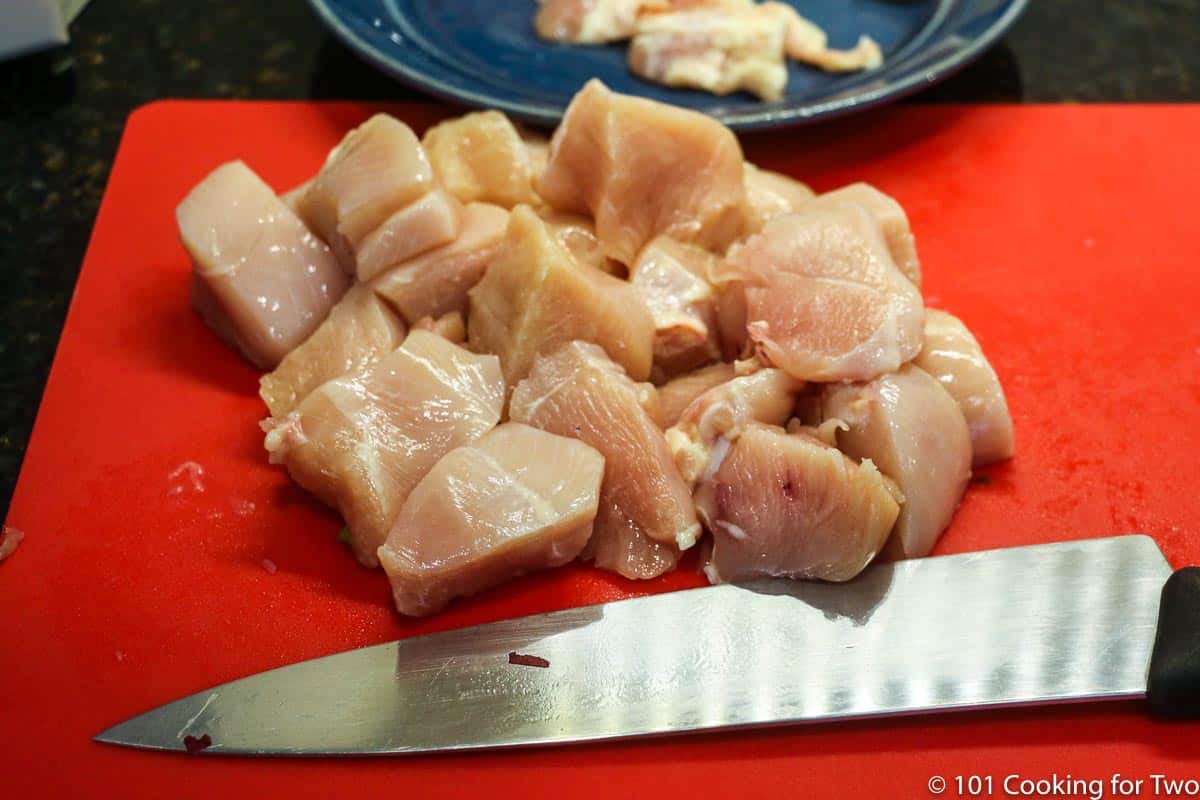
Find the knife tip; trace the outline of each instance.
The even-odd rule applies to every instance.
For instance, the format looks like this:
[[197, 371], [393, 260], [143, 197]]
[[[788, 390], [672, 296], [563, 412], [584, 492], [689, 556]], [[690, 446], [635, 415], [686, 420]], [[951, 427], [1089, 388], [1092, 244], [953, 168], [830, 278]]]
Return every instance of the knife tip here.
[[96, 743], [126, 746], [132, 746], [131, 742], [119, 735], [119, 729], [123, 726], [119, 724], [101, 731], [90, 738]]

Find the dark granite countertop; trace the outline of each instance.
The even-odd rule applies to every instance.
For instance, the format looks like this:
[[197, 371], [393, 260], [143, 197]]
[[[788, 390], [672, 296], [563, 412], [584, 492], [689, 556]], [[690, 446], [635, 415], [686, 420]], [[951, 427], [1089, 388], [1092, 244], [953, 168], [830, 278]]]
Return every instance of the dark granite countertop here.
[[[94, 0], [71, 27], [72, 45], [0, 65], [0, 261], [7, 275], [0, 292], [0, 510], [5, 514], [124, 120], [135, 107], [161, 97], [369, 99], [412, 100], [423, 96], [376, 74], [325, 32], [302, 0], [257, 3], [208, 0]], [[1035, 0], [1009, 35], [974, 64], [946, 82], [911, 99], [915, 101], [1101, 101], [1134, 102], [1200, 100], [1200, 0]]]

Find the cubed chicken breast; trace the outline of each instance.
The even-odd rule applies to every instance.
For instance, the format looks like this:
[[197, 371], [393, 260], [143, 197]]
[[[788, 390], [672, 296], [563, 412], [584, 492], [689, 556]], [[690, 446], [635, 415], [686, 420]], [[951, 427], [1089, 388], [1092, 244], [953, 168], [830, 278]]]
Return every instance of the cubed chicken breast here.
[[884, 477], [869, 460], [858, 464], [836, 449], [805, 433], [788, 434], [782, 428], [755, 424], [743, 431], [713, 474], [697, 488], [697, 502], [714, 537], [711, 559], [705, 570], [712, 582], [733, 582], [768, 576], [845, 582], [866, 568], [886, 541], [900, 511]]
[[544, 136], [526, 131], [522, 131], [522, 137], [525, 144], [530, 161], [533, 187], [536, 187], [539, 183], [548, 163], [549, 155], [549, 141]]
[[213, 331], [260, 369], [273, 369], [291, 350], [303, 343], [317, 328], [350, 285], [331, 252], [253, 171], [239, 160], [222, 165], [198, 184], [178, 206], [176, 216], [182, 242], [193, 263], [191, 289], [193, 305]]
[[890, 254], [898, 269], [916, 286], [921, 286], [921, 269], [914, 237], [905, 211], [895, 199], [868, 184], [859, 182], [825, 193], [811, 200], [809, 205], [831, 207], [845, 203], [857, 203], [870, 213], [879, 223]]
[[735, 376], [735, 369], [732, 363], [719, 362], [679, 376], [657, 389], [658, 406], [657, 419], [661, 428], [666, 429], [674, 426], [691, 403], [710, 389], [732, 380]]
[[721, 252], [740, 234], [745, 202], [741, 149], [732, 132], [707, 115], [640, 98], [615, 94], [597, 80], [592, 80], [574, 97], [551, 141], [549, 163], [537, 190], [545, 202], [561, 210], [591, 214], [605, 254], [625, 264], [631, 264], [642, 247], [659, 234]]
[[461, 232], [454, 241], [394, 267], [372, 281], [371, 286], [394, 306], [411, 325], [427, 316], [438, 317], [454, 311], [465, 312], [467, 307], [467, 293], [481, 278], [500, 247], [508, 222], [508, 212], [498, 206], [473, 202], [464, 209]]
[[769, 219], [799, 210], [802, 206], [814, 197], [813, 191], [803, 183], [780, 173], [759, 168], [747, 161], [744, 166], [744, 181], [747, 204], [746, 234], [758, 233]]
[[567, 249], [576, 260], [612, 275], [623, 278], [627, 275], [626, 267], [605, 255], [592, 222], [588, 217], [578, 214], [560, 211], [544, 206], [536, 211], [561, 244]]
[[754, 346], [749, 338], [747, 330], [748, 314], [746, 296], [746, 284], [737, 273], [722, 264], [710, 275], [710, 282], [716, 293], [716, 308], [718, 336], [721, 345], [722, 357], [726, 360], [734, 360], [747, 357], [752, 354]]
[[404, 324], [394, 312], [365, 285], [355, 284], [333, 308], [328, 317], [307, 340], [288, 354], [274, 371], [261, 378], [259, 392], [273, 417], [282, 418], [314, 390], [325, 382], [349, 373], [358, 373], [364, 371], [400, 345], [406, 333]]
[[266, 444], [272, 463], [283, 463], [298, 484], [340, 511], [348, 526], [351, 549], [364, 566], [377, 566], [377, 553], [410, 491], [447, 452], [475, 441], [499, 422], [505, 391], [496, 356], [473, 354], [428, 331], [411, 331], [401, 347], [381, 359], [368, 371], [331, 380], [312, 392], [286, 417], [265, 422]]
[[391, 583], [396, 606], [403, 615], [420, 616], [438, 611], [453, 599], [470, 595], [526, 573], [565, 564], [578, 556], [592, 535], [604, 470], [604, 456], [585, 443], [512, 422], [499, 426], [474, 443], [448, 452], [410, 492], [377, 555]]
[[629, 48], [628, 63], [633, 73], [650, 81], [668, 86], [700, 89], [719, 95], [744, 90], [768, 102], [782, 98], [788, 79], [784, 50], [785, 28], [773, 17], [735, 8], [713, 6], [644, 16], [638, 21], [637, 30]]
[[664, 433], [676, 465], [686, 483], [693, 487], [706, 475], [715, 470], [728, 449], [729, 442], [736, 440], [743, 430], [754, 422], [782, 426], [792, 414], [798, 393], [805, 384], [779, 369], [767, 368], [746, 375], [738, 376], [703, 393], [684, 410], [677, 423]]
[[514, 390], [509, 409], [510, 418], [563, 436], [580, 439], [598, 450], [605, 458], [605, 474], [594, 533], [585, 552], [597, 565], [631, 578], [652, 578], [674, 567], [679, 556], [676, 542], [694, 543], [700, 532], [690, 492], [677, 471], [662, 433], [642, 404], [638, 386], [597, 345], [577, 341], [537, 360], [530, 375]]
[[820, 410], [825, 420], [840, 420], [846, 425], [836, 431], [837, 447], [854, 459], [869, 459], [888, 477], [895, 481], [904, 498], [894, 532], [884, 551], [889, 558], [913, 558], [928, 555], [951, 520], [970, 478], [971, 444], [966, 422], [957, 403], [935, 378], [915, 366], [906, 365], [898, 371], [869, 382], [826, 386]]
[[599, 44], [623, 40], [633, 35], [639, 14], [645, 9], [666, 7], [666, 0], [539, 0], [541, 6], [534, 19], [534, 27], [539, 37], [550, 41], [579, 44]]
[[757, 13], [774, 17], [785, 27], [785, 49], [789, 58], [814, 66], [828, 72], [847, 72], [878, 68], [882, 63], [882, 52], [877, 43], [868, 36], [861, 36], [853, 49], [847, 50], [829, 49], [827, 35], [823, 30], [797, 12], [795, 8], [785, 2], [764, 2], [756, 8]]
[[363, 239], [356, 252], [357, 276], [360, 281], [367, 281], [432, 249], [452, 242], [462, 229], [464, 209], [462, 203], [453, 195], [443, 189], [435, 189], [391, 215]]
[[472, 350], [498, 354], [509, 386], [527, 375], [537, 356], [550, 353], [572, 340], [583, 340], [598, 344], [636, 380], [646, 380], [651, 369], [654, 322], [633, 286], [576, 260], [551, 232], [544, 221], [526, 206], [519, 206], [511, 213], [505, 240], [483, 279], [470, 293], [468, 335]]
[[981, 466], [1012, 457], [1014, 448], [1013, 427], [1004, 392], [996, 374], [975, 338], [959, 319], [944, 311], [927, 309], [926, 314], [924, 347], [913, 363], [938, 380], [958, 404], [966, 420], [971, 441], [973, 466]]
[[655, 327], [652, 377], [658, 382], [717, 359], [720, 354], [716, 313], [716, 293], [706, 278], [720, 259], [701, 248], [676, 242], [668, 237], [657, 237], [644, 247], [633, 265], [630, 282], [639, 293], [654, 321]]
[[857, 203], [813, 207], [769, 221], [760, 233], [732, 248], [722, 268], [723, 280], [745, 281], [746, 330], [761, 356], [799, 379], [819, 381], [866, 380], [895, 370], [918, 354], [923, 341], [923, 302], [918, 289], [895, 267], [877, 220]]
[[301, 199], [307, 191], [313, 181], [311, 179], [279, 195], [279, 200], [285, 204], [291, 211], [299, 216]]
[[342, 141], [330, 154], [325, 164], [298, 203], [299, 214], [317, 234], [331, 246], [345, 270], [352, 274], [356, 272], [355, 254], [357, 248], [367, 236], [396, 212], [422, 197], [434, 188], [433, 171], [419, 140], [407, 125], [386, 114], [377, 114], [347, 134]]
[[483, 111], [468, 114], [436, 125], [425, 133], [422, 142], [437, 177], [446, 190], [465, 203], [480, 201], [491, 203], [507, 208], [520, 204], [534, 204], [537, 200], [534, 190], [535, 164], [526, 142], [514, 124], [500, 111]]
[[456, 344], [462, 344], [466, 342], [466, 327], [463, 315], [459, 311], [454, 311], [436, 318], [429, 316], [423, 318], [414, 324], [414, 329], [430, 331]]

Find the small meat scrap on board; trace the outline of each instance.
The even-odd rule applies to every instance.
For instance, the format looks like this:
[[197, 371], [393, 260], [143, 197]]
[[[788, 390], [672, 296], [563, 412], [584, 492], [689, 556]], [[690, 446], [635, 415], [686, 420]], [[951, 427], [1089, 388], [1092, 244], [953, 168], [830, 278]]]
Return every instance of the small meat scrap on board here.
[[861, 206], [878, 221], [889, 251], [898, 269], [916, 286], [921, 286], [921, 269], [915, 242], [906, 212], [895, 199], [870, 185], [859, 182], [820, 195], [810, 201], [809, 207], [831, 207], [841, 204], [853, 203]]
[[427, 615], [440, 609], [454, 598], [470, 595], [531, 571], [559, 566], [577, 558], [592, 534], [604, 469], [604, 458], [588, 444], [511, 421], [498, 427], [474, 443], [455, 449], [444, 456], [409, 494], [377, 555], [390, 580], [397, 609], [409, 616]]
[[858, 204], [846, 203], [830, 207], [818, 206], [772, 219], [758, 234], [733, 247], [721, 268], [722, 279], [745, 282], [746, 330], [762, 357], [795, 377], [815, 381], [867, 380], [895, 370], [918, 354], [923, 342], [923, 303], [919, 290], [896, 268], [877, 220]]
[[900, 511], [886, 479], [869, 460], [857, 463], [835, 448], [804, 432], [788, 433], [780, 427], [752, 424], [737, 438], [718, 467], [697, 488], [697, 504], [713, 536], [713, 550], [706, 572], [712, 582], [745, 580], [765, 576], [844, 581], [852, 578], [866, 567], [884, 545]]
[[259, 393], [273, 417], [281, 418], [295, 408], [308, 394], [327, 381], [349, 373], [361, 372], [398, 347], [405, 338], [405, 325], [384, 301], [365, 285], [356, 283], [333, 308], [327, 318], [311, 336], [286, 356], [275, 370], [261, 378]]
[[1013, 427], [1004, 392], [996, 374], [976, 339], [959, 319], [944, 311], [927, 309], [926, 314], [924, 347], [913, 363], [938, 380], [958, 404], [966, 420], [972, 447], [972, 466], [981, 466], [1012, 457], [1014, 448]]
[[533, 204], [537, 202], [534, 186], [536, 161], [520, 131], [502, 112], [482, 110], [443, 122], [429, 129], [421, 139], [435, 174], [445, 189], [464, 203], [482, 201], [510, 208], [519, 204]]
[[847, 50], [837, 50], [828, 47], [828, 38], [825, 32], [809, 20], [803, 17], [789, 4], [782, 2], [765, 2], [758, 6], [758, 12], [776, 17], [785, 27], [785, 49], [789, 58], [814, 66], [828, 72], [850, 72], [878, 68], [882, 63], [882, 52], [876, 42], [868, 36], [861, 36], [853, 49]]
[[703, 393], [686, 408], [675, 425], [664, 433], [676, 465], [685, 481], [692, 486], [716, 469], [730, 445], [751, 423], [782, 426], [792, 414], [797, 393], [805, 387], [803, 383], [779, 369], [767, 368], [746, 375], [738, 376]]
[[744, 166], [745, 174], [744, 180], [747, 204], [746, 234], [758, 233], [770, 219], [799, 210], [803, 205], [814, 197], [813, 191], [803, 183], [780, 173], [760, 168], [746, 161]]
[[689, 10], [647, 15], [639, 19], [636, 33], [629, 48], [628, 63], [633, 74], [667, 86], [701, 89], [719, 95], [745, 90], [768, 102], [782, 98], [788, 79], [785, 57], [785, 28], [774, 16], [755, 13], [753, 7], [710, 5]]
[[655, 326], [653, 378], [660, 382], [675, 375], [716, 360], [720, 356], [716, 311], [716, 293], [706, 279], [720, 259], [701, 248], [676, 242], [668, 237], [659, 236], [643, 248], [633, 266], [630, 282], [639, 293], [654, 321]]
[[454, 311], [436, 318], [427, 316], [416, 322], [413, 329], [430, 331], [456, 344], [463, 344], [466, 340], [466, 332], [465, 321], [462, 314], [458, 311]]
[[575, 437], [597, 449], [605, 457], [605, 476], [601, 489], [600, 506], [593, 536], [584, 555], [601, 567], [631, 578], [652, 578], [674, 568], [679, 556], [676, 542], [694, 543], [700, 532], [690, 492], [677, 471], [662, 433], [642, 404], [643, 397], [637, 385], [597, 345], [573, 341], [552, 354], [538, 359], [530, 375], [515, 388], [509, 408], [510, 418], [563, 436]]
[[657, 419], [661, 428], [666, 429], [674, 426], [691, 403], [710, 389], [731, 380], [735, 377], [735, 369], [733, 363], [719, 362], [676, 377], [657, 389], [658, 407]]
[[599, 44], [623, 40], [634, 34], [639, 14], [646, 9], [666, 7], [666, 0], [538, 0], [540, 7], [534, 19], [534, 29], [541, 38], [552, 41], [579, 44]]
[[324, 166], [297, 202], [300, 216], [331, 247], [346, 271], [353, 274], [357, 271], [356, 257], [357, 249], [369, 235], [395, 214], [433, 190], [436, 186], [433, 170], [417, 137], [407, 125], [386, 114], [376, 114], [346, 135], [341, 142], [330, 154]]
[[507, 383], [511, 386], [528, 374], [537, 356], [552, 353], [562, 345], [577, 339], [596, 343], [636, 380], [646, 380], [651, 370], [654, 323], [633, 285], [577, 261], [530, 208], [520, 205], [511, 212], [505, 240], [480, 283], [471, 290], [467, 332], [472, 350], [498, 354]]
[[360, 281], [368, 281], [380, 274], [432, 249], [452, 242], [458, 236], [463, 223], [464, 206], [454, 195], [442, 189], [435, 189], [394, 213], [363, 239], [356, 252], [357, 276]]
[[460, 234], [453, 241], [392, 268], [372, 281], [371, 286], [395, 308], [412, 325], [427, 316], [439, 317], [455, 311], [465, 312], [467, 308], [467, 293], [483, 276], [490, 262], [498, 252], [508, 223], [508, 212], [497, 206], [484, 203], [472, 203], [464, 209]]
[[904, 498], [894, 532], [885, 549], [889, 559], [926, 557], [951, 520], [970, 478], [971, 444], [966, 422], [956, 402], [937, 380], [916, 366], [906, 365], [898, 371], [867, 382], [824, 386], [821, 414], [825, 420], [839, 420], [845, 424], [836, 431], [837, 446], [851, 458], [868, 459], [897, 484]]
[[498, 423], [504, 398], [504, 386], [496, 356], [473, 354], [428, 331], [411, 331], [401, 347], [379, 360], [369, 371], [328, 381], [310, 394], [287, 417], [265, 421], [266, 444], [272, 463], [284, 463], [293, 480], [323, 501], [339, 510], [347, 523], [350, 545], [361, 564], [377, 566], [377, 553], [410, 491], [447, 452], [476, 440]]
[[261, 369], [273, 369], [284, 356], [313, 333], [350, 284], [329, 250], [262, 180], [239, 160], [218, 167], [194, 188], [177, 208], [176, 216], [182, 242], [193, 262], [191, 292], [193, 305], [213, 331]]
[[615, 94], [597, 80], [590, 80], [573, 99], [551, 141], [549, 162], [537, 190], [545, 202], [560, 210], [592, 215], [596, 233], [607, 256], [631, 265], [642, 247], [659, 234], [721, 252], [739, 235], [743, 223], [745, 198], [741, 150], [734, 133], [709, 116], [641, 98]]
[[594, 225], [589, 217], [569, 212], [559, 211], [548, 207], [538, 208], [537, 212], [557, 239], [571, 254], [576, 260], [614, 276], [624, 278], [627, 273], [626, 266], [607, 257], [596, 235]]
[[0, 562], [2, 562], [13, 554], [25, 537], [25, 533], [21, 530], [10, 526], [4, 525], [0, 532]]

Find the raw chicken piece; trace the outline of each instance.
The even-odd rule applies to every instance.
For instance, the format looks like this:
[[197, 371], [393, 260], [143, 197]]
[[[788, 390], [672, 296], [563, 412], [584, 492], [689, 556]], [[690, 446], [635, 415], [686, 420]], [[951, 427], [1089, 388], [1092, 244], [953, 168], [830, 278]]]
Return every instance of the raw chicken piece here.
[[427, 615], [440, 609], [454, 598], [473, 594], [530, 571], [563, 565], [576, 557], [591, 537], [604, 470], [604, 457], [584, 443], [516, 423], [504, 423], [476, 442], [447, 453], [410, 493], [377, 556], [390, 580], [397, 609], [409, 616]]
[[597, 235], [607, 256], [629, 265], [644, 245], [659, 234], [722, 252], [740, 232], [745, 201], [741, 149], [732, 132], [707, 115], [648, 100], [613, 93], [597, 80], [590, 80], [573, 99], [551, 141], [549, 163], [537, 190], [543, 199], [557, 209], [593, 215]]
[[549, 141], [542, 136], [526, 132], [521, 133], [530, 161], [533, 186], [537, 186], [547, 166], [549, 155]]
[[853, 459], [870, 459], [883, 473], [897, 483], [904, 499], [896, 526], [885, 552], [891, 558], [913, 558], [927, 555], [950, 522], [970, 478], [971, 444], [964, 416], [954, 400], [936, 379], [917, 367], [906, 365], [899, 371], [866, 383], [826, 386], [822, 406], [824, 420], [839, 419], [847, 425], [836, 433], [839, 448]]
[[853, 578], [874, 558], [892, 529], [900, 510], [883, 476], [869, 460], [857, 464], [838, 450], [805, 433], [789, 434], [777, 427], [754, 424], [748, 427], [731, 447], [718, 469], [697, 488], [697, 503], [713, 535], [712, 558], [705, 571], [713, 582], [740, 581], [762, 576], [843, 581]]
[[0, 532], [0, 562], [2, 562], [13, 554], [25, 537], [24, 531], [7, 525], [4, 525]]
[[829, 207], [818, 206], [770, 220], [760, 233], [731, 249], [721, 269], [721, 280], [744, 280], [748, 334], [766, 360], [798, 378], [819, 381], [866, 380], [894, 370], [917, 355], [923, 340], [923, 303], [918, 289], [897, 270], [876, 220], [858, 204], [844, 203]]
[[700, 533], [689, 490], [677, 472], [663, 435], [641, 404], [637, 385], [595, 345], [578, 341], [567, 344], [552, 355], [539, 358], [528, 378], [515, 387], [509, 409], [510, 419], [578, 439], [596, 448], [605, 458], [605, 473], [595, 531], [585, 554], [599, 566], [632, 578], [651, 578], [673, 568], [679, 555], [675, 542], [693, 543]]
[[721, 354], [717, 335], [716, 294], [706, 278], [719, 259], [701, 248], [679, 243], [667, 237], [657, 237], [643, 248], [632, 268], [631, 283], [638, 291], [654, 321], [655, 326], [653, 378], [660, 382], [672, 376], [715, 360]]
[[722, 95], [743, 89], [767, 101], [778, 100], [783, 94], [788, 78], [784, 55], [785, 28], [776, 18], [740, 8], [709, 6], [690, 10], [648, 15], [638, 21], [637, 32], [630, 45], [628, 63], [633, 73], [654, 82], [670, 86], [695, 88]]
[[414, 325], [414, 329], [430, 331], [456, 344], [466, 343], [466, 333], [465, 320], [460, 312], [454, 311], [435, 319], [428, 316], [421, 319]]
[[716, 293], [716, 308], [718, 335], [721, 346], [722, 356], [726, 361], [745, 357], [754, 351], [747, 333], [747, 307], [744, 280], [721, 264], [710, 276], [710, 283]]
[[972, 466], [981, 466], [1011, 457], [1014, 449], [1012, 422], [1003, 390], [996, 374], [973, 335], [959, 319], [944, 311], [927, 309], [926, 314], [924, 347], [913, 363], [938, 380], [958, 404], [967, 422], [973, 453]]
[[362, 240], [356, 254], [357, 276], [360, 281], [367, 281], [431, 249], [452, 242], [459, 233], [463, 222], [464, 207], [456, 197], [444, 190], [436, 189], [393, 214]]
[[176, 216], [182, 242], [193, 262], [191, 292], [193, 305], [209, 325], [223, 340], [240, 350], [249, 361], [263, 369], [273, 369], [285, 355], [311, 335], [345, 291], [349, 282], [339, 268], [329, 248], [315, 237], [262, 180], [239, 160], [220, 166], [195, 187], [177, 208]]
[[765, 2], [758, 6], [758, 13], [772, 16], [785, 26], [785, 49], [789, 58], [818, 67], [829, 72], [846, 72], [878, 68], [882, 63], [882, 53], [877, 43], [868, 36], [860, 36], [856, 46], [849, 50], [837, 50], [829, 48], [826, 32], [799, 14], [792, 6], [782, 2]]
[[916, 286], [921, 286], [921, 269], [913, 234], [905, 211], [895, 199], [868, 184], [859, 182], [821, 195], [811, 200], [809, 205], [830, 207], [845, 203], [857, 203], [869, 212], [879, 223], [890, 253], [898, 269]]
[[288, 191], [279, 195], [279, 199], [295, 214], [299, 215], [299, 211], [301, 199], [312, 183], [313, 178]]
[[483, 201], [510, 208], [518, 204], [531, 204], [537, 202], [534, 190], [534, 161], [519, 131], [505, 115], [497, 110], [471, 113], [434, 126], [425, 133], [422, 142], [436, 175], [446, 190], [465, 203]]
[[497, 358], [490, 355], [475, 355], [427, 331], [412, 331], [401, 346], [364, 373], [334, 379], [317, 388], [284, 418], [265, 421], [266, 447], [273, 463], [284, 463], [294, 481], [340, 511], [348, 526], [351, 548], [364, 566], [377, 566], [377, 553], [410, 491], [447, 452], [478, 439], [498, 423], [505, 393]]
[[685, 410], [692, 402], [711, 388], [729, 381], [735, 377], [734, 365], [727, 363], [717, 363], [677, 377], [659, 388], [657, 392], [659, 413], [656, 417], [661, 428], [666, 429], [676, 424]]
[[639, 13], [648, 8], [660, 8], [666, 5], [664, 0], [539, 0], [541, 6], [534, 20], [534, 26], [538, 36], [546, 40], [579, 44], [599, 44], [627, 39], [634, 34]]
[[681, 11], [702, 8], [749, 9], [754, 8], [756, 4], [754, 0], [668, 0], [671, 11]]
[[434, 188], [433, 171], [419, 140], [407, 125], [385, 114], [377, 114], [349, 133], [331, 153], [322, 169], [298, 203], [300, 215], [313, 230], [330, 245], [347, 273], [356, 272], [355, 251], [364, 238], [397, 211], [422, 197]]
[[508, 211], [489, 204], [473, 203], [465, 208], [460, 235], [450, 243], [397, 266], [372, 281], [371, 286], [395, 307], [408, 322], [414, 323], [427, 316], [438, 317], [453, 311], [464, 312], [467, 307], [467, 291], [477, 284], [500, 247], [508, 221]]
[[575, 339], [597, 343], [636, 380], [644, 380], [650, 375], [654, 324], [636, 290], [630, 284], [576, 261], [532, 210], [520, 205], [511, 214], [505, 240], [483, 279], [470, 293], [469, 340], [473, 350], [498, 354], [509, 386], [527, 375], [538, 355], [548, 354]]
[[744, 182], [748, 209], [744, 233], [751, 234], [759, 232], [767, 221], [775, 217], [796, 211], [815, 196], [812, 190], [802, 183], [782, 174], [759, 168], [747, 161], [744, 166]]
[[576, 260], [617, 277], [625, 277], [626, 273], [624, 265], [607, 257], [604, 253], [591, 220], [585, 216], [568, 212], [563, 212], [548, 208], [542, 208], [536, 212], [544, 220], [550, 230]]
[[392, 310], [365, 285], [355, 284], [333, 308], [328, 317], [306, 341], [287, 355], [275, 370], [260, 379], [260, 394], [273, 417], [282, 418], [314, 390], [325, 382], [349, 373], [362, 372], [399, 346], [404, 339], [405, 326]]
[[716, 469], [728, 448], [728, 443], [737, 439], [746, 427], [755, 422], [771, 425], [783, 425], [792, 414], [796, 395], [805, 385], [779, 369], [761, 369], [753, 373], [736, 377], [703, 393], [686, 408], [675, 425], [664, 433], [676, 465], [685, 481], [692, 486]]

